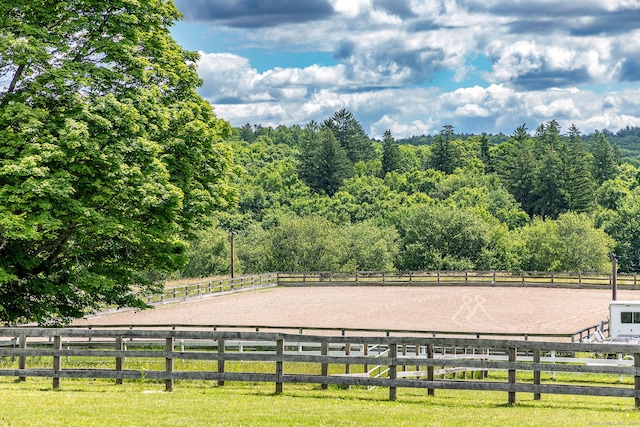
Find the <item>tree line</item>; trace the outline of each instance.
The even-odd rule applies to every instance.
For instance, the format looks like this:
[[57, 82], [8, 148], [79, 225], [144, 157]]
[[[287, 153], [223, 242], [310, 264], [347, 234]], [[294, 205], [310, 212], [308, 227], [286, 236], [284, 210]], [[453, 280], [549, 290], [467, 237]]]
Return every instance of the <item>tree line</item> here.
[[345, 270], [491, 269], [541, 271], [606, 272], [610, 270], [609, 253], [616, 253], [621, 271], [637, 271], [640, 267], [640, 228], [636, 219], [640, 213], [640, 170], [620, 154], [604, 132], [595, 132], [586, 139], [574, 125], [564, 134], [555, 120], [540, 124], [532, 131], [522, 124], [509, 137], [494, 139], [487, 135], [458, 135], [452, 126], [446, 126], [426, 144], [398, 144], [387, 130], [380, 141], [369, 138], [353, 114], [343, 108], [322, 122], [272, 128], [248, 124], [234, 130], [228, 141], [242, 172], [234, 180], [239, 196], [237, 209], [216, 214], [216, 224], [192, 243], [191, 262], [182, 273], [191, 276], [225, 272], [229, 265], [228, 232], [236, 230], [237, 265], [243, 272]]

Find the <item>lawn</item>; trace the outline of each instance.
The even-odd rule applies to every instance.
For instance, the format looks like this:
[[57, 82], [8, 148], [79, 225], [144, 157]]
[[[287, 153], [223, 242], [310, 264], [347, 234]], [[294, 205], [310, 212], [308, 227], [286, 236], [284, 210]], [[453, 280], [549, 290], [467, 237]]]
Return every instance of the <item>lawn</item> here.
[[0, 399], [4, 404], [0, 414], [0, 426], [211, 426], [360, 426], [364, 425], [387, 426], [460, 426], [475, 425], [498, 426], [506, 425], [525, 426], [627, 426], [640, 425], [640, 412], [634, 408], [632, 399], [552, 395], [544, 395], [540, 401], [534, 401], [532, 395], [519, 393], [517, 405], [505, 405], [506, 393], [436, 390], [436, 396], [428, 397], [425, 390], [399, 389], [397, 402], [388, 401], [388, 389], [379, 388], [372, 390], [356, 387], [349, 390], [335, 387], [322, 391], [319, 386], [285, 384], [284, 394], [274, 395], [273, 384], [252, 384], [227, 382], [223, 388], [212, 382], [177, 382], [173, 393], [163, 392], [164, 384], [145, 380], [127, 381], [119, 387], [109, 380], [79, 380], [63, 379], [61, 389], [51, 390], [51, 379], [28, 378], [26, 382], [17, 382], [12, 378], [0, 378]]

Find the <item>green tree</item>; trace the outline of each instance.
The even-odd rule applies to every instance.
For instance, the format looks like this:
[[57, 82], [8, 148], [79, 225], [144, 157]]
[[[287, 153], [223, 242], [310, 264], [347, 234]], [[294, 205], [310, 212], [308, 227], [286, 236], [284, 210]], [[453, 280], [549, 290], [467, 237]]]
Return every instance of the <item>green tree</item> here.
[[[230, 273], [230, 233], [223, 230], [217, 227], [213, 226], [198, 231], [194, 239], [190, 240], [187, 252], [188, 258], [188, 262], [181, 272], [182, 277], [196, 278], [223, 274], [226, 275]], [[240, 272], [240, 265], [235, 265], [236, 272]]]
[[234, 198], [227, 181], [230, 169], [230, 152], [219, 140], [230, 133], [229, 125], [216, 118], [209, 104], [196, 94], [195, 87], [201, 83], [194, 69], [198, 54], [182, 50], [171, 37], [168, 29], [181, 16], [170, 1], [47, 1], [18, 0], [0, 3], [0, 97], [0, 321], [11, 323], [34, 321], [41, 323], [62, 323], [105, 305], [142, 307], [146, 305], [136, 292], [151, 292], [157, 289], [152, 279], [157, 272], [172, 272], [184, 265], [186, 245], [181, 237], [202, 224], [203, 213], [227, 206]]
[[566, 186], [569, 197], [569, 209], [575, 212], [586, 212], [592, 209], [595, 205], [593, 196], [596, 186], [590, 169], [591, 157], [588, 151], [586, 144], [580, 136], [580, 132], [574, 124], [569, 129], [568, 143], [567, 174]]
[[383, 146], [382, 169], [382, 178], [389, 172], [395, 171], [400, 169], [401, 165], [401, 156], [400, 151], [398, 146], [395, 142], [391, 134], [390, 130], [386, 130], [383, 136]]
[[325, 219], [314, 215], [302, 217], [287, 215], [279, 215], [278, 222], [272, 227], [265, 230], [258, 227], [251, 228], [242, 239], [238, 239], [238, 255], [248, 272], [282, 271], [287, 272], [316, 271], [339, 271], [344, 269], [343, 264], [347, 258], [346, 254], [347, 242], [339, 227]]
[[498, 146], [496, 150], [496, 171], [507, 189], [521, 205], [523, 209], [531, 216], [533, 212], [534, 195], [533, 195], [537, 166], [538, 162], [533, 153], [533, 142], [527, 131], [525, 125], [518, 127], [512, 136], [512, 139]]
[[408, 209], [401, 222], [399, 230], [401, 236], [401, 251], [397, 268], [409, 270], [438, 269], [506, 269], [511, 267], [510, 246], [507, 227], [495, 219], [472, 208], [455, 208], [445, 205], [415, 205]]
[[313, 189], [317, 191], [323, 191], [329, 195], [333, 195], [339, 188], [344, 180], [352, 175], [353, 169], [345, 151], [340, 145], [331, 131], [327, 129], [322, 129], [317, 131], [308, 128], [301, 140], [300, 147], [300, 156], [299, 177]]
[[452, 173], [459, 164], [459, 151], [454, 139], [454, 130], [452, 125], [445, 125], [439, 133], [434, 139], [431, 148], [431, 154], [430, 167], [448, 174]]
[[485, 172], [490, 173], [488, 172], [493, 172], [494, 168], [493, 165], [493, 161], [490, 150], [490, 142], [488, 137], [486, 133], [483, 133], [480, 138], [480, 158], [484, 164]]
[[331, 130], [334, 134], [340, 146], [344, 148], [350, 161], [354, 163], [361, 161], [366, 162], [375, 159], [375, 151], [368, 136], [366, 134], [361, 125], [355, 118], [352, 113], [343, 108], [335, 113], [332, 117], [324, 121], [323, 126]]
[[399, 251], [399, 238], [398, 233], [395, 228], [389, 226], [385, 227], [377, 225], [375, 221], [371, 220], [366, 220], [362, 222], [347, 226], [343, 228], [346, 240], [348, 246], [346, 251], [347, 261], [344, 265], [355, 271], [389, 271], [395, 269], [394, 264]]
[[536, 218], [528, 225], [514, 232], [514, 241], [518, 243], [520, 255], [521, 269], [529, 271], [559, 271], [582, 272], [606, 272], [611, 267], [607, 255], [613, 249], [614, 241], [601, 229], [595, 227], [592, 220], [584, 213], [568, 213], [561, 214], [557, 220]]
[[621, 271], [630, 272], [640, 272], [640, 188], [636, 188], [633, 193], [629, 195], [619, 203], [620, 205], [614, 216], [604, 228], [615, 239], [616, 243], [614, 251], [619, 259], [619, 267]]
[[617, 172], [617, 165], [613, 148], [605, 136], [603, 132], [595, 132], [592, 137], [591, 150], [593, 157], [593, 161], [592, 165], [593, 175], [599, 185], [608, 180], [614, 178]]

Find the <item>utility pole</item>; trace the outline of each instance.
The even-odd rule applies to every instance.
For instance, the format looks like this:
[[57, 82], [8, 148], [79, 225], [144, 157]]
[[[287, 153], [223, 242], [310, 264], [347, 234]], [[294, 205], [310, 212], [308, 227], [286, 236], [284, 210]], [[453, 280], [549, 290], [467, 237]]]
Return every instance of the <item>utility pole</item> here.
[[613, 253], [608, 254], [612, 264], [611, 285], [612, 283], [612, 300], [615, 301], [617, 300], [617, 256]]

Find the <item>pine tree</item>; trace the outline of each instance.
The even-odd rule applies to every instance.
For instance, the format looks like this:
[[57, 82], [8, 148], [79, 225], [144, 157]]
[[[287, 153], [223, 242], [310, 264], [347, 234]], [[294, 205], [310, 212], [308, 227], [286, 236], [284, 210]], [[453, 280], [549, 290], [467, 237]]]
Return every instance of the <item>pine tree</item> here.
[[354, 163], [361, 161], [369, 161], [375, 159], [375, 152], [370, 140], [359, 123], [349, 111], [343, 108], [337, 112], [330, 118], [324, 121], [323, 126], [332, 130], [340, 146], [344, 148], [350, 161]]
[[303, 138], [302, 137], [299, 172], [300, 178], [316, 191], [322, 191], [331, 196], [338, 190], [344, 180], [352, 175], [352, 165], [347, 156], [346, 152], [340, 145], [331, 131], [327, 129], [315, 130], [314, 127], [306, 127]]
[[566, 184], [567, 190], [569, 194], [569, 206], [572, 211], [579, 212], [584, 212], [589, 210], [595, 203], [594, 193], [595, 189], [595, 182], [591, 173], [589, 159], [589, 155], [586, 144], [580, 136], [580, 132], [573, 123], [569, 129], [568, 142], [568, 153], [567, 166], [568, 174]]
[[598, 184], [602, 184], [606, 180], [614, 178], [617, 171], [617, 167], [614, 150], [604, 134], [596, 131], [592, 137], [593, 143], [592, 141], [591, 152], [593, 156], [592, 167], [593, 175]]
[[434, 138], [431, 150], [431, 159], [430, 164], [432, 168], [439, 170], [448, 174], [452, 173], [457, 165], [459, 155], [457, 148], [454, 143], [454, 128], [450, 125], [445, 125], [438, 135]]
[[400, 167], [400, 151], [398, 146], [395, 142], [391, 134], [390, 130], [386, 130], [383, 136], [383, 147], [382, 170], [382, 175], [383, 177], [389, 172], [398, 170]]

